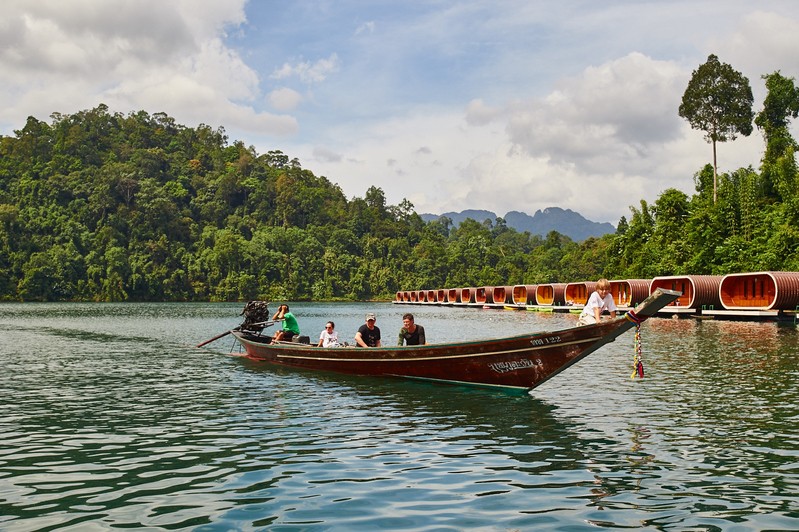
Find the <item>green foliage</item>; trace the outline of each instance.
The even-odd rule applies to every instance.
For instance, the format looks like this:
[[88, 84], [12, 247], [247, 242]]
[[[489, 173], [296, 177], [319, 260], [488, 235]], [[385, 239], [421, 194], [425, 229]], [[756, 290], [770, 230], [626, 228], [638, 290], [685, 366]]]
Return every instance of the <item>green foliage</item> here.
[[[390, 206], [381, 188], [370, 186], [362, 197], [346, 198], [339, 186], [302, 168], [298, 161], [277, 150], [261, 154], [237, 141], [230, 145], [223, 128], [186, 128], [162, 113], [111, 114], [104, 105], [72, 115], [54, 114], [49, 124], [31, 117], [14, 136], [0, 138], [0, 298], [8, 300], [182, 301], [203, 300], [320, 300], [392, 298], [398, 290], [567, 282], [608, 278], [650, 278], [657, 275], [718, 273], [799, 268], [799, 200], [794, 141], [781, 129], [795, 113], [792, 101], [775, 94], [757, 120], [770, 144], [760, 175], [748, 167], [718, 176], [718, 202], [712, 197], [713, 169], [709, 164], [695, 175], [696, 193], [692, 197], [673, 189], [664, 191], [651, 206], [644, 201], [619, 223], [615, 234], [576, 242], [554, 231], [544, 237], [513, 231], [503, 220], [465, 221], [455, 228], [447, 218], [425, 224], [408, 200]], [[791, 84], [776, 75], [766, 78], [771, 90], [789, 94]]]
[[786, 78], [778, 72], [763, 76], [768, 91], [763, 110], [755, 117], [755, 123], [762, 132], [766, 142], [766, 148], [762, 162], [761, 170], [765, 192], [768, 197], [791, 203], [796, 202], [796, 170], [795, 153], [799, 147], [791, 135], [789, 129], [790, 119], [799, 116], [799, 87], [795, 87], [793, 78]]

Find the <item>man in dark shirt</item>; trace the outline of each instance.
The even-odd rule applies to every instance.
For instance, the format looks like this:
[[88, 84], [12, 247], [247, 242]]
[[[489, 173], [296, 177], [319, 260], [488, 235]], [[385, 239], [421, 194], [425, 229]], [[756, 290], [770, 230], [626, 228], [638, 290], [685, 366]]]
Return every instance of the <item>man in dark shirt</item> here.
[[366, 323], [359, 328], [355, 336], [355, 342], [360, 347], [381, 347], [381, 336], [380, 329], [375, 326], [376, 318], [374, 313], [366, 313]]
[[405, 343], [405, 345], [426, 345], [426, 341], [425, 332], [423, 326], [415, 324], [414, 317], [411, 313], [406, 313], [403, 317], [403, 328], [399, 331], [398, 345], [401, 346]]

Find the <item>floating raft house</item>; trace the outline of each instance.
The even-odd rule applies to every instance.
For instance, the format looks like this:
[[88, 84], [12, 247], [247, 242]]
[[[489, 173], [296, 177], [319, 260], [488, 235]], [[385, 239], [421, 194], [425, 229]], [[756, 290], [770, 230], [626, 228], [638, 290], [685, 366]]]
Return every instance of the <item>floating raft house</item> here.
[[724, 276], [720, 284], [719, 293], [721, 303], [726, 310], [795, 310], [799, 304], [799, 272], [756, 272], [752, 273], [729, 274]]
[[687, 276], [676, 276], [656, 277], [650, 282], [649, 293], [653, 293], [658, 288], [663, 288], [679, 291], [683, 294], [669, 306], [663, 308], [661, 312], [690, 311], [721, 308], [721, 303], [719, 295], [719, 289], [723, 275], [689, 275]]
[[651, 279], [630, 279], [626, 280], [610, 280], [610, 292], [615, 302], [618, 307], [634, 307], [648, 297], [650, 292], [649, 288]]
[[535, 304], [535, 292], [537, 285], [515, 285], [512, 290], [512, 302], [517, 305], [522, 305]]
[[461, 293], [460, 302], [463, 304], [471, 304], [475, 303], [476, 288], [472, 287], [467, 288], [462, 288]]
[[[626, 279], [610, 281], [610, 292], [619, 309], [633, 309], [659, 287], [684, 293], [674, 303], [662, 309], [659, 314], [665, 316], [689, 316], [699, 319], [740, 319], [773, 320], [793, 319], [794, 323], [799, 323], [799, 272], [762, 271], [758, 272], [710, 275], [663, 276], [652, 279]], [[576, 312], [583, 308], [596, 287], [596, 281], [586, 282], [472, 287], [397, 291], [394, 303], [447, 305], [516, 310], [523, 309], [544, 312]]]
[[451, 288], [446, 290], [446, 302], [449, 304], [453, 304], [460, 303], [461, 290], [457, 288]]
[[567, 283], [564, 290], [564, 300], [567, 304], [577, 306], [585, 306], [589, 298], [596, 288], [597, 282], [579, 282], [577, 283]]
[[483, 287], [478, 287], [475, 294], [474, 301], [477, 304], [485, 305], [486, 304], [493, 304], [493, 294], [494, 286], [485, 286]]
[[565, 302], [565, 291], [566, 283], [555, 283], [551, 284], [541, 284], [536, 287], [536, 304], [543, 306], [562, 306]]

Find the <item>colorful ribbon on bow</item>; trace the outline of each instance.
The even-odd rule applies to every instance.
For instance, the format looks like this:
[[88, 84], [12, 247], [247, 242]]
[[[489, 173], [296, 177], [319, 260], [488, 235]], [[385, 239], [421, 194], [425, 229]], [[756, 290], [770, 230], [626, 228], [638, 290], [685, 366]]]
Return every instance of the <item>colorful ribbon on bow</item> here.
[[636, 324], [635, 340], [634, 341], [635, 351], [633, 361], [633, 371], [630, 378], [633, 379], [637, 376], [642, 379], [644, 378], [644, 370], [642, 354], [642, 346], [640, 330], [641, 323], [639, 320]]
[[642, 380], [644, 377], [644, 371], [642, 353], [642, 346], [640, 330], [641, 324], [647, 317], [639, 317], [632, 309], [625, 314], [625, 316], [628, 320], [635, 324], [636, 328], [635, 337], [635, 352], [633, 362], [633, 371], [631, 375], [631, 379], [634, 379], [637, 374]]

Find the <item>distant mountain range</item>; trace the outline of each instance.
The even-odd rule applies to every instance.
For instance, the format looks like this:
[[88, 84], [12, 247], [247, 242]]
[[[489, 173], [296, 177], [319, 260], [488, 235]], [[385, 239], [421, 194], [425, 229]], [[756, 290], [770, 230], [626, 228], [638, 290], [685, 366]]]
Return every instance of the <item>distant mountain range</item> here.
[[[574, 211], [554, 207], [550, 207], [542, 210], [537, 210], [533, 216], [517, 211], [510, 211], [503, 218], [508, 226], [520, 232], [528, 231], [532, 234], [544, 236], [553, 230], [569, 237], [573, 240], [579, 242], [591, 237], [599, 237], [605, 234], [614, 233], [617, 229], [611, 224], [606, 222], [602, 223], [590, 221]], [[465, 210], [460, 212], [448, 212], [440, 215], [425, 213], [420, 215], [424, 221], [432, 221], [444, 216], [451, 219], [456, 227], [468, 217], [481, 223], [488, 218], [494, 224], [498, 216], [491, 211], [481, 210]]]

